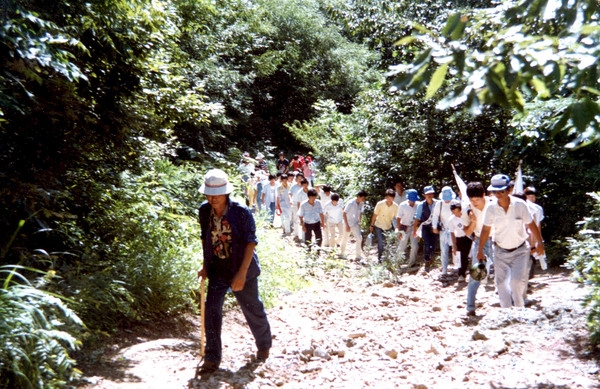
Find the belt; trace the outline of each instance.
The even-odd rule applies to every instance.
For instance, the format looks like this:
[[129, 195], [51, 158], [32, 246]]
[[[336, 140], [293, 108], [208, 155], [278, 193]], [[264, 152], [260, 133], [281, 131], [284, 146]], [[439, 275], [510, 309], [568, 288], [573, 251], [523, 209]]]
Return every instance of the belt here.
[[496, 246], [503, 250], [507, 252], [513, 252], [518, 249], [524, 246], [526, 242], [527, 241], [523, 241], [523, 243], [516, 247], [511, 249], [506, 249], [500, 246], [495, 242], [494, 243]]
[[320, 223], [320, 221], [312, 222], [308, 222], [304, 221], [304, 224], [309, 225], [315, 225]]

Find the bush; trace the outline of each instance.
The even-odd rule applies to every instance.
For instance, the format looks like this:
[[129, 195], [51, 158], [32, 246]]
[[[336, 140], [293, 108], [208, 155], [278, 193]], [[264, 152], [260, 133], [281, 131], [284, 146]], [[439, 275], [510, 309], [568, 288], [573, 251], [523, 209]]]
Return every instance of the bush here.
[[568, 238], [569, 248], [569, 253], [568, 265], [573, 271], [573, 276], [577, 282], [584, 283], [590, 287], [590, 294], [585, 298], [584, 303], [589, 309], [587, 320], [588, 328], [590, 332], [592, 344], [600, 345], [600, 193], [588, 193], [595, 201], [595, 206], [591, 215], [580, 222], [581, 228], [578, 237]]
[[[76, 350], [81, 344], [72, 334], [81, 329], [82, 323], [76, 314], [67, 307], [61, 300], [46, 292], [33, 286], [23, 277], [16, 273], [18, 266], [2, 266], [0, 270], [4, 285], [0, 292], [0, 388], [61, 388], [80, 376], [80, 371], [75, 368], [75, 362], [69, 355], [69, 351]], [[15, 275], [21, 284], [14, 282]], [[51, 272], [45, 277], [51, 277]]]
[[[200, 233], [197, 218], [197, 207], [201, 200], [197, 190], [200, 184], [201, 176], [193, 166], [177, 166], [162, 157], [150, 162], [147, 170], [143, 173], [124, 172], [121, 177], [121, 185], [108, 186], [102, 191], [95, 206], [85, 220], [62, 225], [66, 235], [82, 244], [73, 248], [78, 260], [65, 263], [57, 270], [59, 275], [68, 282], [55, 283], [56, 290], [78, 302], [76, 308], [91, 330], [111, 331], [128, 322], [154, 319], [159, 316], [179, 313], [195, 305], [194, 293], [198, 287], [196, 276], [202, 257]], [[86, 235], [85, 230], [94, 231], [94, 236]]]

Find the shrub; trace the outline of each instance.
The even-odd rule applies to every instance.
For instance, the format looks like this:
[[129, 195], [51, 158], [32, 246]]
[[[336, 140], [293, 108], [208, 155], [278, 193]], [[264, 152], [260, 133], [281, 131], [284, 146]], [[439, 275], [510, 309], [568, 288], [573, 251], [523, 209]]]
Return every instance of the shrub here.
[[587, 320], [588, 328], [590, 332], [592, 342], [597, 345], [600, 344], [600, 193], [588, 193], [595, 201], [595, 206], [590, 216], [580, 222], [581, 229], [578, 236], [567, 239], [570, 255], [569, 253], [568, 265], [573, 271], [573, 276], [576, 281], [584, 283], [590, 287], [590, 294], [585, 298], [584, 303], [589, 309]]
[[[194, 304], [194, 293], [197, 288], [196, 274], [202, 257], [200, 233], [196, 210], [200, 200], [197, 190], [201, 176], [192, 166], [177, 166], [162, 158], [155, 158], [144, 173], [123, 172], [120, 186], [112, 185], [101, 191], [97, 203], [85, 220], [70, 225], [62, 224], [65, 234], [83, 243], [74, 249], [79, 260], [63, 264], [57, 271], [60, 276], [70, 281], [54, 284], [57, 289], [77, 302], [77, 310], [92, 330], [111, 331], [128, 322], [149, 320], [163, 315], [174, 314], [190, 308]], [[84, 234], [83, 229], [93, 230], [95, 237]]]
[[[58, 298], [32, 285], [15, 271], [19, 269], [26, 270], [16, 266], [2, 266], [0, 270], [4, 284], [0, 292], [0, 387], [9, 388], [61, 388], [80, 376], [80, 371], [75, 368], [75, 362], [69, 355], [69, 351], [77, 349], [81, 343], [71, 334], [77, 332], [83, 325], [77, 315], [72, 311]], [[15, 277], [20, 283], [14, 282]], [[45, 277], [51, 277], [51, 272]]]

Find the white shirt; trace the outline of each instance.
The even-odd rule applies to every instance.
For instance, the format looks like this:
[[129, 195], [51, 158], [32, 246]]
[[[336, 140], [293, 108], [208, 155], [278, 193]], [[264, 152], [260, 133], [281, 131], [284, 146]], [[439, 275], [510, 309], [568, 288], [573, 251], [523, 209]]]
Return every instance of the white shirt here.
[[292, 196], [296, 195], [298, 191], [302, 190], [302, 186], [300, 184], [294, 183], [294, 184], [290, 186], [290, 192]]
[[305, 201], [309, 199], [308, 198], [307, 192], [306, 192], [302, 189], [296, 193], [293, 197], [293, 203], [296, 208], [299, 209], [300, 205], [301, 204]]
[[473, 231], [476, 237], [480, 237], [483, 226], [484, 220], [484, 216], [485, 212], [490, 205], [497, 202], [493, 202], [486, 200], [484, 203], [484, 207], [482, 211], [474, 207], [469, 203], [468, 208], [464, 207], [462, 211], [462, 220], [464, 225], [466, 226], [470, 225], [470, 219], [468, 215], [468, 209], [470, 209], [474, 214], [476, 218], [476, 224]]
[[323, 209], [320, 200], [315, 200], [312, 206], [307, 199], [306, 201], [302, 202], [299, 209], [298, 216], [303, 218], [303, 222], [306, 224], [314, 224], [321, 221], [320, 216], [323, 212]]
[[453, 215], [450, 209], [450, 201], [446, 202], [447, 201], [441, 201], [441, 206], [437, 203], [433, 210], [432, 223], [432, 228], [437, 229], [446, 228], [448, 225], [450, 217]]
[[285, 187], [281, 184], [277, 189], [277, 197], [279, 198], [280, 206], [283, 209], [290, 209], [291, 205], [291, 202], [289, 192], [290, 187]]
[[352, 200], [345, 206], [344, 213], [346, 214], [346, 218], [349, 228], [360, 224], [360, 217], [363, 211], [364, 207], [364, 202], [359, 204], [356, 200]]
[[324, 207], [324, 211], [326, 218], [327, 223], [337, 224], [343, 221], [343, 212], [344, 208], [340, 201], [339, 200], [335, 206], [332, 202], [328, 202]]
[[324, 191], [320, 190], [319, 192], [319, 196], [321, 201], [323, 205], [325, 205], [331, 201], [331, 196], [332, 192], [329, 192], [329, 195], [326, 195]]
[[465, 227], [462, 217], [457, 217], [453, 214], [449, 219], [447, 226], [451, 233], [455, 233], [454, 234], [456, 238], [462, 237], [466, 237], [466, 235], [464, 231], [464, 227]]
[[403, 195], [399, 195], [398, 192], [395, 192], [395, 197], [393, 201], [398, 205], [407, 200], [407, 192], [405, 189], [402, 194]]
[[253, 172], [254, 172], [254, 164], [250, 163], [252, 162], [246, 161], [247, 162], [242, 161], [239, 166], [239, 168], [242, 172], [244, 174], [248, 174], [248, 175]]
[[520, 246], [528, 237], [524, 225], [532, 222], [533, 218], [525, 201], [511, 196], [509, 196], [510, 203], [507, 212], [496, 202], [489, 205], [485, 212], [483, 225], [495, 227], [495, 243], [503, 249], [512, 249]]
[[400, 218], [401, 224], [409, 227], [413, 225], [413, 221], [414, 215], [416, 211], [416, 202], [413, 203], [413, 206], [410, 205], [409, 200], [405, 200], [399, 204], [397, 213], [396, 218]]
[[264, 196], [264, 203], [266, 204], [275, 203], [276, 201], [276, 192], [277, 186], [274, 184], [271, 186], [269, 181], [269, 184], [265, 186], [263, 182], [263, 187], [262, 192]]
[[537, 225], [539, 226], [544, 218], [544, 212], [542, 207], [536, 203], [535, 203], [528, 200], [526, 202], [530, 209], [530, 211]]

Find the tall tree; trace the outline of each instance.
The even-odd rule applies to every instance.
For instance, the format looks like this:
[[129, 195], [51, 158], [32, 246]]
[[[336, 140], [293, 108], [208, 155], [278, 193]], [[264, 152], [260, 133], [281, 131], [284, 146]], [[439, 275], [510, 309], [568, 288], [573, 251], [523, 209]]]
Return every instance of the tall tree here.
[[286, 0], [282, 1], [264, 0], [254, 2], [251, 6], [246, 2], [237, 0], [218, 1], [213, 13], [205, 13], [199, 18], [190, 17], [206, 7], [203, 3], [189, 4], [182, 2], [178, 5], [183, 20], [181, 46], [191, 61], [187, 67], [189, 76], [205, 88], [209, 101], [221, 105], [225, 111], [225, 120], [215, 121], [197, 129], [199, 134], [221, 134], [220, 147], [227, 147], [232, 139], [270, 139], [283, 147], [293, 147], [295, 141], [287, 132], [283, 124], [297, 120], [307, 120], [316, 115], [312, 105], [319, 99], [330, 99], [335, 101], [340, 110], [348, 112], [353, 103], [354, 96], [373, 76], [369, 75], [369, 65], [372, 55], [361, 46], [350, 43], [328, 24], [316, 1]]

